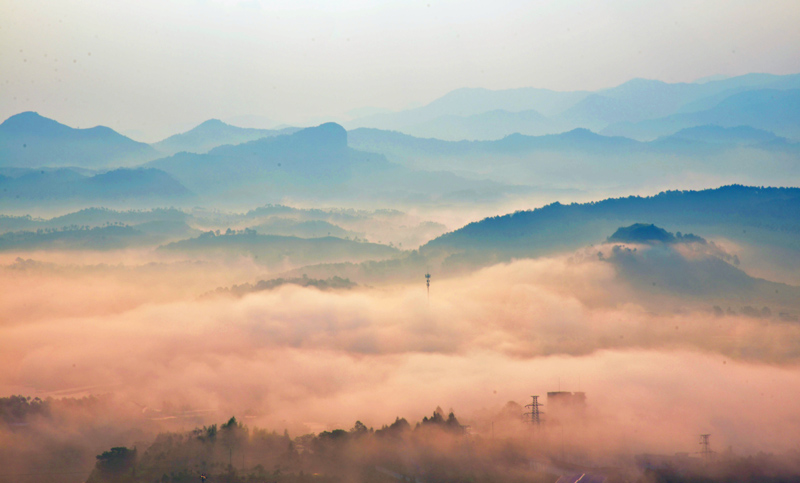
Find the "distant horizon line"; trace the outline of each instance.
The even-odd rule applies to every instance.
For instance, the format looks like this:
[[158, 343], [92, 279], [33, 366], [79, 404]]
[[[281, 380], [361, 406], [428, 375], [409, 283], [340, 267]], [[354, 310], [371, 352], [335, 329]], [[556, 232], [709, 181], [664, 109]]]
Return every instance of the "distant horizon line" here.
[[[530, 86], [496, 89], [479, 86], [464, 86], [452, 89], [425, 103], [412, 103], [404, 108], [397, 109], [373, 106], [362, 106], [349, 109], [343, 113], [308, 117], [301, 122], [291, 123], [275, 121], [264, 115], [251, 113], [226, 116], [212, 116], [200, 121], [181, 123], [181, 127], [176, 127], [172, 134], [154, 141], [140, 141], [139, 139], [150, 137], [138, 128], [128, 129], [113, 128], [108, 124], [98, 124], [88, 127], [73, 126], [44, 114], [35, 109], [22, 110], [3, 119], [1, 124], [18, 115], [28, 113], [35, 113], [41, 117], [55, 121], [70, 128], [83, 130], [101, 127], [108, 128], [135, 141], [150, 145], [155, 144], [172, 136], [188, 132], [209, 121], [219, 121], [227, 125], [244, 129], [279, 130], [287, 128], [308, 128], [331, 122], [342, 124], [370, 117], [376, 114], [395, 114], [424, 108], [453, 93], [461, 91], [480, 90], [491, 92], [506, 92], [528, 90], [547, 91], [561, 93], [598, 93], [620, 87], [635, 81], [643, 81], [671, 85], [705, 84], [749, 76], [762, 76], [787, 77], [800, 75], [800, 72], [777, 74], [766, 72], [749, 72], [744, 74], [736, 75], [716, 74], [700, 77], [688, 82], [670, 82], [652, 78], [640, 77], [633, 77], [619, 84], [592, 90], [560, 90], [551, 88]], [[262, 119], [263, 124], [259, 127], [239, 124], [235, 122], [244, 118]], [[375, 110], [372, 114], [357, 116], [348, 116], [349, 112]], [[271, 127], [262, 127], [267, 124]]]

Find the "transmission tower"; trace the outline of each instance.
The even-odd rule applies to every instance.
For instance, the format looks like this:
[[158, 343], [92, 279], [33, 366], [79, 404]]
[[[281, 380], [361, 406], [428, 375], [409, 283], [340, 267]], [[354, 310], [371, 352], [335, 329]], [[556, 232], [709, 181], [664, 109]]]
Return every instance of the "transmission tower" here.
[[524, 416], [527, 416], [529, 422], [538, 426], [540, 423], [540, 413], [539, 409], [542, 405], [538, 401], [538, 395], [532, 396], [532, 403], [525, 406], [527, 408], [531, 408], [530, 412], [524, 413]]
[[712, 454], [710, 447], [710, 441], [709, 443], [710, 434], [701, 434], [700, 437], [699, 443], [701, 446], [701, 455], [704, 461], [708, 462], [711, 458]]
[[429, 272], [425, 273], [427, 292], [428, 298], [429, 300], [430, 292], [430, 286], [431, 276]]

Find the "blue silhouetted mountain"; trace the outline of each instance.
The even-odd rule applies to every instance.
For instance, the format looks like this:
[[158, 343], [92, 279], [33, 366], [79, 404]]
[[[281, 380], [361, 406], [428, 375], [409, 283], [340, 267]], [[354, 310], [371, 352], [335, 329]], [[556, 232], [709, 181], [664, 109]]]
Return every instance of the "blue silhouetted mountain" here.
[[168, 172], [198, 195], [211, 199], [246, 200], [253, 202], [277, 202], [287, 195], [330, 199], [377, 198], [407, 199], [417, 197], [461, 196], [478, 199], [497, 196], [523, 188], [509, 187], [495, 182], [463, 179], [450, 173], [416, 171], [388, 162], [383, 155], [364, 152], [348, 147], [348, 134], [339, 124], [327, 123], [316, 127], [304, 129], [289, 135], [261, 139], [237, 145], [220, 146], [205, 154], [179, 153], [173, 156], [154, 161], [147, 165]]
[[687, 148], [697, 148], [697, 154], [705, 154], [708, 150], [732, 149], [743, 146], [763, 147], [762, 145], [786, 140], [770, 132], [744, 126], [725, 128], [718, 126], [701, 126], [686, 129], [674, 134], [646, 143], [623, 137], [602, 135], [582, 128], [563, 133], [540, 136], [513, 134], [499, 140], [491, 141], [447, 141], [436, 139], [418, 138], [398, 132], [364, 128], [349, 131], [349, 144], [355, 148], [387, 155], [392, 161], [403, 162], [408, 158], [433, 157], [471, 157], [501, 155], [524, 155], [539, 151], [548, 152], [582, 152], [592, 156], [605, 154], [624, 155], [635, 153], [662, 153], [673, 149], [676, 154], [687, 154]]
[[[713, 108], [730, 97], [744, 92], [767, 89], [784, 90], [800, 88], [800, 75], [779, 76], [768, 74], [749, 74], [742, 76], [704, 83], [668, 83], [656, 80], [634, 79], [616, 87], [595, 92], [558, 115], [553, 117], [553, 121], [565, 126], [580, 126], [595, 130], [600, 130], [618, 123], [636, 123], [642, 121], [662, 118], [680, 113], [698, 112]], [[620, 135], [645, 140], [655, 137], [647, 137], [633, 136], [626, 132], [608, 130], [609, 134]]]
[[800, 141], [800, 89], [785, 90], [765, 89], [744, 92], [730, 96], [711, 108], [703, 111], [670, 115], [666, 117], [638, 122], [624, 122], [610, 126], [601, 132], [605, 134], [625, 136], [645, 140], [667, 135], [689, 127], [707, 125], [714, 125], [726, 127], [748, 126], [758, 129], [769, 131], [781, 136]]
[[[566, 131], [580, 127], [598, 131], [617, 123], [631, 123], [662, 118], [676, 114], [704, 111], [712, 108], [734, 95], [748, 91], [768, 89], [779, 90], [800, 89], [800, 75], [747, 74], [743, 76], [700, 83], [680, 83], [672, 84], [654, 80], [634, 79], [618, 86], [594, 92], [559, 92], [528, 88], [494, 91], [483, 89], [460, 89], [453, 91], [423, 107], [397, 112], [379, 114], [358, 119], [347, 124], [350, 129], [362, 127], [393, 130], [421, 137], [438, 137], [449, 140], [472, 139], [498, 139], [516, 132], [532, 135], [540, 135]], [[533, 119], [529, 116], [513, 116], [524, 111], [536, 111], [547, 119]], [[504, 111], [509, 114], [501, 114], [493, 111]]]
[[640, 151], [647, 148], [645, 144], [627, 138], [603, 136], [582, 128], [563, 133], [539, 136], [531, 136], [515, 133], [495, 141], [448, 141], [437, 139], [418, 138], [399, 132], [365, 128], [361, 128], [349, 132], [349, 142], [351, 146], [367, 151], [378, 152], [399, 160], [407, 157], [430, 156], [471, 156], [523, 154], [535, 151], [587, 151], [592, 153]]
[[189, 200], [192, 195], [185, 187], [165, 172], [155, 169], [134, 169], [122, 168], [88, 176], [69, 168], [27, 170], [17, 172], [17, 176], [0, 176], [0, 199], [5, 206], [14, 207], [76, 206], [82, 203], [133, 202], [160, 202]]
[[161, 141], [151, 144], [154, 148], [165, 155], [172, 155], [179, 152], [200, 153], [205, 153], [216, 147], [224, 145], [235, 145], [267, 137], [271, 137], [288, 134], [298, 131], [300, 128], [288, 128], [277, 130], [272, 130], [236, 127], [216, 119], [212, 119], [204, 122], [187, 132], [171, 136]]
[[[734, 78], [700, 84], [692, 83], [668, 83], [656, 80], [642, 79], [634, 79], [616, 87], [596, 92], [562, 113], [557, 117], [564, 123], [588, 127], [592, 129], [600, 129], [611, 124], [622, 122], [634, 122], [665, 117], [681, 111], [703, 110], [714, 106], [726, 98], [743, 90], [760, 89], [774, 84], [778, 88], [800, 87], [800, 76], [775, 76], [767, 75], [741, 78]], [[715, 103], [705, 108], [701, 108], [700, 100], [711, 98], [717, 99]], [[686, 106], [696, 105], [694, 109]]]
[[502, 138], [512, 132], [533, 135], [547, 134], [561, 132], [560, 125], [534, 110], [529, 110], [518, 112], [511, 112], [504, 110], [493, 110], [467, 116], [444, 116], [406, 128], [404, 132], [414, 136], [447, 140], [494, 140]]
[[73, 166], [87, 168], [110, 167], [144, 162], [155, 158], [159, 155], [151, 146], [130, 139], [107, 127], [99, 126], [86, 129], [75, 129], [39, 115], [34, 112], [23, 112], [7, 119], [0, 126], [0, 167], [58, 167]]
[[696, 191], [668, 191], [649, 197], [633, 197], [610, 199], [591, 203], [569, 204], [554, 203], [538, 209], [489, 218], [468, 225], [431, 241], [419, 250], [425, 254], [440, 251], [455, 254], [452, 263], [485, 263], [489, 260], [507, 260], [514, 257], [525, 257], [573, 250], [592, 243], [603, 243], [602, 233], [613, 233], [618, 227], [638, 223], [652, 223], [682, 231], [689, 231], [728, 237], [735, 240], [771, 244], [792, 250], [800, 250], [797, 240], [800, 235], [800, 188], [762, 188], [733, 185], [715, 189]]
[[708, 93], [694, 102], [690, 102], [681, 107], [677, 113], [699, 112], [711, 109], [727, 98], [739, 93], [749, 91], [767, 89], [787, 90], [800, 89], [800, 75], [796, 74], [784, 75], [778, 75], [759, 73], [752, 73], [719, 81], [715, 86], [720, 86], [716, 90], [717, 92], [710, 95]]
[[173, 156], [154, 161], [147, 165], [168, 172], [195, 192], [205, 196], [239, 193], [256, 190], [282, 196], [290, 193], [324, 191], [338, 186], [350, 179], [355, 172], [384, 168], [389, 164], [382, 156], [358, 151], [348, 148], [346, 131], [336, 123], [327, 123], [317, 127], [304, 129], [290, 135], [264, 138], [237, 145], [226, 145], [215, 148], [205, 154], [179, 153]]
[[557, 114], [568, 108], [587, 96], [589, 92], [559, 92], [546, 89], [524, 88], [493, 91], [481, 88], [462, 88], [451, 92], [423, 107], [397, 112], [376, 114], [355, 120], [346, 124], [350, 128], [367, 127], [405, 132], [407, 128], [411, 129], [423, 123], [434, 123], [438, 118], [466, 117], [488, 112], [500, 110], [510, 112], [535, 111], [546, 116]]
[[369, 260], [384, 260], [398, 256], [401, 252], [394, 248], [380, 244], [341, 239], [334, 237], [310, 238], [270, 235], [261, 235], [250, 229], [242, 231], [230, 231], [218, 235], [212, 232], [203, 233], [198, 237], [171, 243], [163, 246], [159, 249], [167, 251], [236, 258], [243, 256], [251, 257], [258, 263], [272, 267], [288, 268], [290, 266], [300, 266], [317, 263], [358, 262]]
[[661, 137], [648, 143], [650, 148], [672, 154], [696, 157], [744, 148], [771, 152], [784, 152], [796, 155], [800, 154], [800, 143], [792, 142], [771, 132], [746, 126], [726, 127], [711, 125], [705, 125], [683, 129], [673, 134]]
[[766, 184], [795, 183], [800, 176], [793, 159], [800, 154], [800, 143], [794, 143], [766, 131], [744, 126], [725, 128], [718, 126], [700, 126], [649, 142], [642, 142], [622, 137], [601, 135], [582, 128], [559, 134], [536, 136], [513, 134], [496, 141], [448, 141], [418, 138], [397, 132], [363, 128], [349, 132], [349, 142], [352, 147], [385, 155], [389, 161], [415, 169], [450, 171], [505, 183], [525, 184], [542, 188], [557, 186], [591, 189], [613, 189], [621, 185], [640, 185], [669, 172], [671, 176], [680, 178], [686, 173], [704, 174], [758, 180]]
[[673, 134], [658, 139], [659, 142], [666, 143], [675, 140], [686, 142], [694, 142], [719, 144], [728, 145], [757, 145], [763, 143], [775, 142], [781, 138], [771, 132], [747, 126], [725, 127], [714, 125], [704, 125], [683, 129]]

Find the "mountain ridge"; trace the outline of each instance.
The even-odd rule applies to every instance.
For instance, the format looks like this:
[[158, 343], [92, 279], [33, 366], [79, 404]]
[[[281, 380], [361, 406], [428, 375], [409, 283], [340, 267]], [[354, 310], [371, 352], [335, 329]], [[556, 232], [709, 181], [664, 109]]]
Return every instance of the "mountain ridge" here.
[[46, 166], [58, 167], [75, 166], [92, 168], [117, 167], [153, 159], [158, 156], [156, 150], [144, 143], [137, 142], [105, 126], [97, 126], [86, 129], [78, 129], [70, 127], [31, 111], [26, 111], [10, 117], [0, 124], [0, 166], [9, 167], [25, 167], [32, 168]]

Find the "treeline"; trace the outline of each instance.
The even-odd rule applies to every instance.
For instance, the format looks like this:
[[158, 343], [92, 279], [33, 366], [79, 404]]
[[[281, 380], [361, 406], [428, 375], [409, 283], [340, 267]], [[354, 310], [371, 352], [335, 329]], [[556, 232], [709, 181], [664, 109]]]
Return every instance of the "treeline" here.
[[452, 411], [447, 416], [438, 407], [431, 417], [426, 417], [412, 426], [406, 419], [397, 417], [394, 422], [377, 429], [370, 428], [357, 420], [350, 430], [338, 429], [291, 438], [287, 432], [279, 433], [257, 428], [250, 429], [233, 417], [224, 424], [207, 426], [181, 433], [161, 433], [147, 449], [116, 447], [97, 456], [97, 463], [88, 483], [123, 482], [197, 482], [204, 476], [208, 482], [244, 483], [268, 481], [272, 482], [411, 481], [439, 482], [454, 481], [522, 481], [529, 470], [524, 446], [480, 444], [458, 420]]
[[100, 405], [106, 403], [105, 398], [96, 396], [88, 396], [81, 398], [65, 398], [55, 399], [50, 397], [44, 398], [16, 395], [5, 397], [0, 397], [0, 420], [10, 427], [27, 425], [32, 420], [38, 417], [50, 417], [54, 411], [79, 408], [90, 410], [95, 409]]
[[312, 287], [321, 290], [333, 290], [352, 289], [359, 285], [347, 279], [336, 276], [325, 279], [317, 279], [304, 276], [303, 277], [287, 278], [279, 278], [268, 280], [261, 280], [254, 284], [246, 283], [229, 287], [219, 287], [212, 292], [204, 294], [201, 298], [207, 298], [218, 295], [232, 295], [237, 297], [241, 297], [247, 294], [261, 291], [272, 290], [285, 285], [296, 285], [302, 287]]
[[0, 235], [0, 250], [21, 249], [27, 250], [46, 247], [47, 248], [88, 249], [100, 250], [126, 247], [144, 239], [146, 234], [141, 231], [126, 225], [106, 225], [98, 227], [77, 226], [60, 229], [50, 229], [40, 228], [35, 231], [26, 231], [10, 232]]

